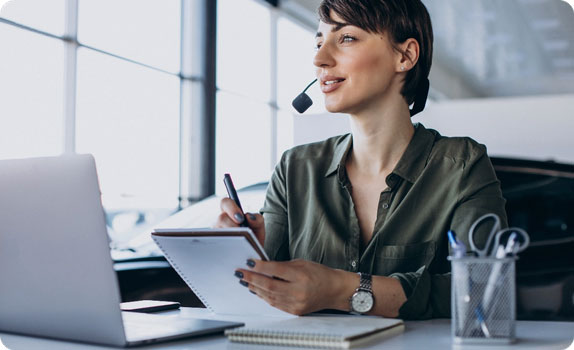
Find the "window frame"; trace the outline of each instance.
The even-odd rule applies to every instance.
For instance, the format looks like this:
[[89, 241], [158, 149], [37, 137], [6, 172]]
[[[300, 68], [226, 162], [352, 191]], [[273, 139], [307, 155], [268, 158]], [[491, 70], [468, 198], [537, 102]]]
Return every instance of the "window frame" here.
[[[64, 114], [64, 154], [76, 153], [77, 136], [76, 131], [77, 78], [78, 48], [84, 48], [147, 68], [161, 71], [166, 74], [175, 75], [180, 79], [180, 114], [179, 187], [178, 210], [215, 193], [216, 136], [216, 96], [219, 89], [216, 85], [216, 50], [217, 42], [207, 38], [217, 38], [217, 0], [180, 0], [181, 10], [181, 29], [180, 64], [179, 74], [175, 74], [150, 65], [86, 45], [78, 41], [78, 12], [79, 0], [65, 0], [65, 29], [63, 35], [56, 35], [0, 17], [0, 22], [37, 34], [60, 40], [64, 43], [64, 100], [62, 101]], [[271, 127], [269, 133], [271, 144], [268, 160], [271, 169], [277, 161], [278, 114], [281, 110], [277, 101], [277, 26], [280, 18], [285, 18], [307, 29], [312, 30], [306, 21], [299, 18], [288, 9], [279, 7], [278, 1], [266, 0], [252, 0], [267, 7], [270, 12], [271, 30], [270, 41], [270, 81], [271, 91], [269, 100], [265, 102], [270, 108]]]

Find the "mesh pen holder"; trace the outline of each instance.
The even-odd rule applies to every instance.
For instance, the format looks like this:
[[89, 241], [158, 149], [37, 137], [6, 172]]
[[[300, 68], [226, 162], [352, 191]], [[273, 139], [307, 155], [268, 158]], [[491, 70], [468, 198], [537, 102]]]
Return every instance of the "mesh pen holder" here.
[[515, 340], [516, 303], [515, 280], [515, 257], [501, 259], [468, 257], [456, 258], [450, 257], [452, 269], [451, 302], [452, 324], [452, 336], [455, 343], [464, 344], [474, 343], [485, 344], [508, 344]]

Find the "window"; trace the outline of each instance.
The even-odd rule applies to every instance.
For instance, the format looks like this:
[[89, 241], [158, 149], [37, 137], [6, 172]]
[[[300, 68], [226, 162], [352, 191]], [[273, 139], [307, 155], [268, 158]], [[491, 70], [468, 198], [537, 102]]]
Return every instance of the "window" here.
[[78, 53], [77, 122], [76, 126], [77, 144], [77, 153], [93, 153], [97, 162], [104, 203], [107, 209], [150, 208], [176, 208], [178, 204], [179, 172], [179, 81], [178, 77], [137, 65], [87, 49], [81, 48]]
[[78, 41], [82, 44], [177, 74], [180, 66], [181, 16], [181, 0], [83, 0], [79, 2]]
[[76, 121], [75, 125], [76, 153], [93, 153], [98, 167], [103, 203], [107, 211], [112, 237], [118, 243], [129, 240], [141, 231], [145, 230], [177, 209], [180, 195], [180, 103], [181, 99], [180, 92], [181, 29], [182, 4], [181, 0], [126, 0], [119, 2], [111, 0], [83, 0], [78, 3], [78, 31]]
[[8, 2], [1, 8], [0, 17], [32, 28], [58, 36], [63, 36], [65, 31], [66, 0], [13, 0]]
[[[0, 120], [0, 159], [61, 154], [65, 152], [92, 153], [95, 157], [112, 239], [118, 242], [127, 240], [177, 209], [180, 195], [180, 106], [181, 102], [180, 89], [183, 79], [194, 80], [194, 76], [180, 77], [181, 43], [181, 23], [183, 3], [189, 4], [190, 0], [83, 0], [79, 1], [55, 0], [18, 0], [7, 3], [0, 15], [0, 44], [3, 49], [0, 64], [0, 93], [3, 98]], [[65, 24], [77, 21], [77, 30]]]
[[[104, 204], [112, 237], [117, 243], [125, 242], [176, 210], [179, 206], [206, 193], [198, 189], [216, 184], [216, 193], [225, 193], [222, 181], [223, 172], [231, 173], [238, 188], [268, 180], [281, 153], [293, 145], [293, 120], [295, 113], [290, 102], [313, 78], [313, 31], [308, 31], [268, 3], [261, 0], [217, 0], [217, 14], [214, 2], [189, 0], [11, 0], [0, 13], [0, 44], [3, 49], [0, 59], [0, 95], [3, 99], [0, 117], [0, 159], [91, 152], [96, 158]], [[212, 38], [204, 35], [217, 15], [216, 100], [215, 128], [216, 146], [212, 150], [211, 135], [205, 136], [201, 131], [213, 132], [210, 120], [202, 119], [212, 108], [213, 94], [210, 68], [203, 64]], [[215, 165], [216, 174], [207, 181], [197, 163]], [[321, 111], [321, 100], [312, 88], [309, 92], [315, 103], [309, 112]]]
[[[246, 97], [255, 98], [265, 103], [271, 98], [270, 63], [271, 65], [270, 11], [268, 7], [253, 0], [218, 0], [217, 42], [217, 85], [219, 89], [231, 91]], [[240, 13], [249, 13], [249, 17], [237, 15]]]
[[271, 115], [269, 106], [252, 100], [240, 97], [231, 93], [220, 91], [217, 95], [217, 129], [216, 138], [217, 142], [216, 153], [216, 192], [222, 194], [227, 193], [223, 184], [223, 173], [231, 173], [235, 187], [239, 188], [263, 181], [268, 181], [271, 174], [271, 156], [270, 152], [271, 146]]
[[[271, 11], [269, 7], [259, 2], [251, 0], [218, 0], [218, 11], [217, 76], [217, 86], [219, 90], [217, 97], [216, 132], [216, 169], [215, 182], [217, 195], [226, 193], [222, 181], [224, 172], [231, 173], [236, 187], [240, 188], [258, 182], [268, 180], [272, 166], [272, 111], [269, 105], [272, 98], [271, 88], [272, 84], [271, 73]], [[248, 21], [237, 13], [250, 13]]]
[[0, 159], [58, 155], [64, 150], [63, 86], [64, 82], [64, 47], [61, 41], [27, 31], [22, 30], [4, 23], [0, 23], [0, 46], [2, 50], [0, 61], [0, 97], [2, 101], [0, 117]]
[[[231, 173], [237, 188], [269, 180], [275, 165], [283, 152], [293, 146], [293, 118], [298, 114], [291, 105], [291, 101], [315, 78], [313, 62], [314, 50], [314, 32], [305, 28], [265, 3], [255, 0], [218, 0], [218, 17], [217, 100], [217, 108], [216, 194], [225, 195], [225, 189], [221, 181], [224, 172]], [[307, 113], [324, 113], [323, 98], [316, 84], [307, 92], [315, 102]], [[237, 15], [239, 13], [249, 13], [249, 20]]]

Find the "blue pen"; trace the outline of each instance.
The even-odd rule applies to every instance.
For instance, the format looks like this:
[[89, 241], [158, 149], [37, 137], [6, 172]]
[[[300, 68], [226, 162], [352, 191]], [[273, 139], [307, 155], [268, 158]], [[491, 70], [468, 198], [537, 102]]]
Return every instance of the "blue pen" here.
[[460, 258], [466, 255], [466, 246], [461, 242], [457, 240], [455, 231], [449, 230], [447, 233], [448, 238], [455, 258]]
[[[456, 237], [456, 233], [450, 229], [447, 233], [448, 239], [452, 250], [453, 258], [458, 259], [464, 257], [466, 254], [466, 247], [463, 243], [458, 241]], [[457, 292], [453, 293], [456, 295], [460, 295], [464, 300], [470, 299], [469, 293], [471, 280], [468, 277], [466, 267], [459, 265], [459, 273], [463, 280], [469, 281], [466, 283], [460, 283], [456, 285]], [[464, 324], [465, 326], [463, 315], [467, 315], [467, 302], [461, 302], [456, 303], [457, 308], [457, 312], [460, 316], [458, 318], [458, 326], [460, 330], [464, 332]]]
[[490, 331], [488, 330], [483, 312], [481, 306], [478, 306], [475, 310], [475, 314], [479, 323], [481, 329], [484, 335], [489, 338], [491, 337]]

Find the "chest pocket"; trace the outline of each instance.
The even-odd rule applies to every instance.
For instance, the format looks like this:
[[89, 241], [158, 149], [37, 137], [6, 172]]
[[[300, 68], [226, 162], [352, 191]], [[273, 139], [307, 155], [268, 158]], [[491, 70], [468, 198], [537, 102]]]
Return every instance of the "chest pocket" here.
[[378, 246], [375, 258], [375, 263], [373, 267], [374, 274], [386, 276], [395, 273], [415, 272], [421, 267], [430, 264], [435, 255], [437, 245], [435, 241], [430, 241], [422, 243], [405, 245], [382, 245]]

